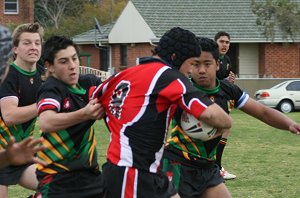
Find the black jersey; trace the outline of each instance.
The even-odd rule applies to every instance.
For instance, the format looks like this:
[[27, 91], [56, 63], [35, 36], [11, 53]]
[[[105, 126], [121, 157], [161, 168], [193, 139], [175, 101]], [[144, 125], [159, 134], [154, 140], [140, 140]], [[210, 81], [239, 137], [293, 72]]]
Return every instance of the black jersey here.
[[[47, 166], [38, 165], [38, 172], [39, 176], [46, 174], [53, 174], [77, 170], [92, 169], [98, 167], [96, 148], [96, 141], [94, 135], [94, 131], [92, 126], [95, 120], [88, 120], [72, 126], [63, 130], [55, 131], [48, 133], [41, 133], [44, 139], [42, 143], [46, 148], [46, 149], [37, 153], [38, 157], [47, 162]], [[52, 110], [58, 112], [72, 112], [80, 109], [86, 106], [89, 101], [89, 89], [92, 87], [100, 84], [101, 80], [93, 75], [84, 75], [79, 77], [78, 89], [66, 85], [62, 82], [53, 77], [49, 77], [45, 83], [41, 87], [38, 92], [38, 114], [46, 110]]]
[[[28, 72], [24, 70], [12, 63], [10, 66], [10, 69], [6, 78], [2, 85], [0, 87], [0, 99], [10, 97], [18, 99], [18, 106], [21, 107], [29, 105], [36, 103], [36, 94], [38, 89], [42, 83], [41, 76], [44, 71], [44, 67], [40, 65], [37, 65], [36, 71]], [[30, 120], [24, 123], [15, 125], [10, 127], [6, 127], [1, 114], [0, 121], [0, 147], [4, 147], [7, 143], [11, 136], [15, 137], [17, 142], [28, 137], [33, 134], [36, 118]]]
[[225, 55], [224, 56], [220, 56], [219, 59], [219, 70], [217, 72], [217, 78], [220, 80], [226, 79], [229, 75], [230, 71], [232, 71], [233, 70], [230, 60], [229, 56]]
[[[196, 166], [201, 164], [203, 165], [208, 162], [212, 162], [215, 160], [216, 150], [220, 137], [215, 138], [211, 140], [204, 142], [200, 140], [192, 138], [186, 135], [180, 126], [180, 119], [182, 111], [183, 110], [177, 109], [172, 124], [171, 136], [168, 140], [166, 148], [165, 157], [176, 160], [189, 165], [194, 165]], [[201, 88], [195, 83], [193, 83], [195, 87], [204, 92], [208, 95], [211, 100], [219, 105], [222, 109], [228, 113], [234, 108], [239, 108], [243, 107], [248, 100], [249, 96], [246, 92], [242, 91], [239, 87], [233, 84], [226, 80], [221, 81], [217, 81], [217, 86], [213, 89], [209, 90]]]
[[133, 167], [150, 172], [156, 173], [161, 159], [170, 121], [177, 105], [197, 117], [212, 103], [203, 93], [194, 88], [188, 78], [176, 70], [169, 67], [166, 63], [159, 59], [150, 58], [140, 60], [141, 64], [127, 69], [119, 73], [114, 77], [106, 81], [95, 90], [94, 97], [98, 97], [107, 114], [107, 124], [111, 133], [111, 139], [108, 150], [107, 158], [114, 164], [120, 166]]

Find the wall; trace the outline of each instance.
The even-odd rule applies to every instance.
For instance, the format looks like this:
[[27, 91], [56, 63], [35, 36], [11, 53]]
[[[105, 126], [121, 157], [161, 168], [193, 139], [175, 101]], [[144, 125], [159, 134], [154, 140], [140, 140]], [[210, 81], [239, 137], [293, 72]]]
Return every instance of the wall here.
[[4, 4], [3, 0], [0, 3], [0, 23], [5, 25], [13, 24], [30, 23], [34, 22], [34, 0], [19, 0], [19, 13], [17, 14], [5, 14], [4, 16]]
[[293, 44], [282, 44], [274, 43], [272, 44], [268, 44], [260, 45], [260, 62], [259, 60], [260, 66], [260, 72], [264, 72], [266, 75], [271, 76], [275, 78], [299, 78], [300, 76], [300, 47], [299, 43]]
[[[127, 67], [130, 67], [136, 65], [136, 58], [146, 56], [150, 56], [152, 55], [151, 48], [152, 50], [152, 46], [150, 44], [146, 43], [142, 44], [128, 44], [127, 49]], [[120, 67], [125, 67], [122, 65], [121, 64], [120, 49], [120, 45], [119, 44], [115, 44], [114, 46], [113, 44], [111, 49], [112, 55], [112, 67], [116, 69], [115, 70], [116, 72], [120, 71]]]

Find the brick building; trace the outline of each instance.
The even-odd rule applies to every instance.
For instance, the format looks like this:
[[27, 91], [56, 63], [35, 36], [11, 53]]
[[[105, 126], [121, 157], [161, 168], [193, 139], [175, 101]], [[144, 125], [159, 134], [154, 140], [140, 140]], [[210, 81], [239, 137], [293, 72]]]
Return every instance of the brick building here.
[[[256, 16], [252, 13], [251, 6], [251, 1], [229, 0], [188, 0], [184, 1], [180, 0], [130, 0], [126, 6], [117, 21], [113, 24], [109, 24], [100, 28], [100, 30], [94, 29], [76, 36], [72, 39], [80, 45], [84, 54], [89, 56], [91, 66], [103, 70], [112, 72], [117, 71], [123, 66], [129, 67], [135, 65], [135, 61], [137, 57], [151, 55], [151, 51], [152, 47], [167, 30], [175, 26], [179, 26], [190, 30], [199, 36], [204, 36], [213, 38], [215, 33], [219, 31], [227, 31], [231, 36], [231, 45], [228, 53], [235, 68], [235, 72], [239, 78], [300, 78], [300, 49], [299, 40], [300, 36], [293, 42], [282, 39], [282, 35], [276, 31], [273, 43], [267, 40], [259, 30], [256, 24]], [[88, 64], [84, 59], [82, 64]], [[298, 2], [300, 6], [300, 0], [294, 0]]]
[[33, 22], [34, 20], [34, 0], [0, 0], [0, 23], [6, 25], [13, 24], [17, 24]]

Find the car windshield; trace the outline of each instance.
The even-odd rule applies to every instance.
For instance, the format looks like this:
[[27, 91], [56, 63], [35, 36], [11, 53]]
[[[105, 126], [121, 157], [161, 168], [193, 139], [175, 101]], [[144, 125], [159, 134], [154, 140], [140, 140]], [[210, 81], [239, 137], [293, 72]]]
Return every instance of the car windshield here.
[[283, 81], [285, 82], [282, 82], [270, 88], [271, 89], [277, 89], [286, 84], [287, 82], [288, 81]]

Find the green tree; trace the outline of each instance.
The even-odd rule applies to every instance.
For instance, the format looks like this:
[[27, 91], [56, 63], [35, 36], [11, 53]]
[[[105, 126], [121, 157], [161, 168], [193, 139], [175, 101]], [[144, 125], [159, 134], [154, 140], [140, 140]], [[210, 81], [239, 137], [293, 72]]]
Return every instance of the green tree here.
[[299, 5], [289, 0], [266, 0], [265, 3], [259, 3], [254, 0], [252, 0], [252, 5], [251, 3], [253, 13], [257, 15], [256, 23], [263, 34], [267, 39], [274, 41], [277, 32], [282, 34], [282, 38], [288, 40], [290, 37], [293, 41], [298, 34], [299, 36], [300, 26], [300, 14]]

